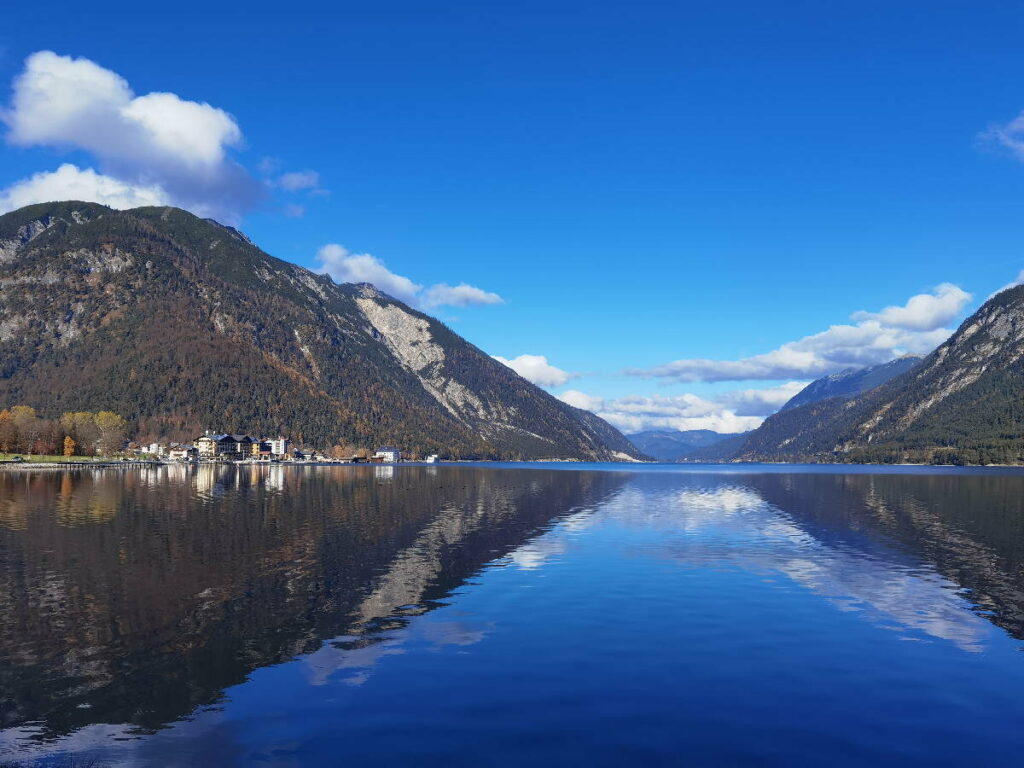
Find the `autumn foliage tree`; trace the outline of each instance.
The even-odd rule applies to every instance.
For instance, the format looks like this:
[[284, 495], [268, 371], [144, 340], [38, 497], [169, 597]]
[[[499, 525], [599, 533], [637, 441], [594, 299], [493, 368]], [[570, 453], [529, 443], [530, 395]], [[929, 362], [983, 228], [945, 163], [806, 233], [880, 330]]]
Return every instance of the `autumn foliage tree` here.
[[0, 452], [7, 453], [16, 450], [17, 436], [17, 429], [14, 423], [12, 415], [9, 410], [5, 409], [0, 412]]
[[81, 453], [88, 455], [95, 453], [100, 435], [95, 418], [96, 414], [89, 412], [66, 412], [60, 418], [60, 426], [64, 433], [74, 438]]
[[100, 451], [104, 456], [122, 449], [125, 440], [127, 431], [127, 421], [118, 414], [108, 411], [101, 411], [95, 415], [95, 423], [100, 432], [100, 440], [99, 445]]
[[35, 409], [29, 406], [19, 405], [11, 408], [11, 415], [18, 433], [17, 450], [26, 453], [39, 453], [39, 448], [46, 448], [37, 445], [44, 431], [45, 426], [43, 421], [37, 417]]
[[121, 415], [108, 411], [94, 412], [67, 412], [57, 419], [40, 418], [32, 406], [18, 405], [0, 411], [0, 453], [53, 454], [62, 453], [66, 456], [76, 455], [92, 455], [99, 453], [106, 455], [120, 451], [124, 444], [129, 424]]

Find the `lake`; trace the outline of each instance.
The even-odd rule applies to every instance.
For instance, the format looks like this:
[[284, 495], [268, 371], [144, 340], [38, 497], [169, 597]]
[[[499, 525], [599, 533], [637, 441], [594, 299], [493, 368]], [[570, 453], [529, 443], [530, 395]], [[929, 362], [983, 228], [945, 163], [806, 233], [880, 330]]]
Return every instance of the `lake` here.
[[0, 761], [95, 759], [98, 766], [585, 765], [1019, 765], [1024, 736], [1024, 475], [1021, 470], [774, 466], [455, 464], [434, 466], [219, 467], [0, 472]]

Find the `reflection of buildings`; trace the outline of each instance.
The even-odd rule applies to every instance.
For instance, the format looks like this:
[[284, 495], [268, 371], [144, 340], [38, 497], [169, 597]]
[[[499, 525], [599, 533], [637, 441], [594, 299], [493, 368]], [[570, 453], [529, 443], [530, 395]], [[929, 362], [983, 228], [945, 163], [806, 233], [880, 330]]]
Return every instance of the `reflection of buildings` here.
[[190, 467], [184, 464], [166, 464], [161, 466], [165, 477], [176, 482], [184, 481], [192, 470]]
[[270, 465], [264, 469], [264, 481], [265, 487], [269, 490], [280, 492], [284, 490], [284, 479], [286, 468], [279, 465]]
[[218, 464], [200, 464], [195, 467], [194, 478], [194, 484], [197, 492], [201, 495], [210, 495], [221, 489], [227, 479], [232, 478], [234, 474], [231, 467]]

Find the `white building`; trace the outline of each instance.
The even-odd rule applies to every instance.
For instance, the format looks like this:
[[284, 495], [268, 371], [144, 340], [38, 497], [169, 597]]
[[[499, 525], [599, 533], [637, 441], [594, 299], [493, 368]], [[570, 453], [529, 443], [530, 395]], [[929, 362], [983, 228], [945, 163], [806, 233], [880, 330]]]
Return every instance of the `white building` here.
[[397, 448], [389, 447], [382, 447], [377, 449], [374, 455], [374, 459], [388, 463], [396, 463], [400, 461], [401, 457], [401, 453]]

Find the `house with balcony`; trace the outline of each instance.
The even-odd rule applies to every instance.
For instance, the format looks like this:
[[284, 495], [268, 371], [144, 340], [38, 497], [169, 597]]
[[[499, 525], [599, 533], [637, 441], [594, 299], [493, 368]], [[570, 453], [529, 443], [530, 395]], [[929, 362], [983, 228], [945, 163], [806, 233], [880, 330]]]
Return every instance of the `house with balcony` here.
[[253, 456], [253, 439], [247, 435], [239, 434], [224, 434], [207, 431], [204, 435], [196, 439], [195, 444], [200, 458], [208, 460], [218, 459], [236, 461]]

